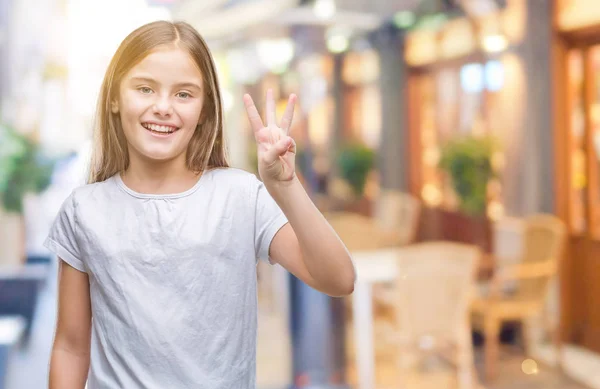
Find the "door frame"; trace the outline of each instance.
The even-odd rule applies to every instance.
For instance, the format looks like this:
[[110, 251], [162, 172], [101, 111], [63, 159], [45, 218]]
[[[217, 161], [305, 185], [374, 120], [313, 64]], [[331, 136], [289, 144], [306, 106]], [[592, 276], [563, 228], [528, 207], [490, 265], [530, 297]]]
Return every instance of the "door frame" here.
[[[554, 22], [552, 50], [553, 54], [553, 111], [555, 190], [555, 213], [568, 224], [568, 238], [565, 257], [560, 266], [560, 305], [561, 309], [560, 326], [561, 337], [564, 341], [577, 344], [596, 352], [600, 352], [600, 337], [594, 335], [593, 323], [589, 323], [591, 306], [595, 303], [590, 296], [592, 292], [591, 285], [596, 284], [600, 277], [595, 275], [593, 259], [600, 255], [600, 226], [594, 226], [593, 219], [597, 220], [600, 209], [600, 170], [598, 164], [589, 157], [595, 155], [592, 139], [592, 125], [589, 111], [594, 91], [590, 84], [592, 70], [589, 58], [591, 46], [600, 45], [600, 24], [567, 32], [559, 31], [556, 14]], [[583, 91], [585, 123], [586, 178], [585, 203], [586, 230], [582, 233], [575, 233], [572, 228], [571, 205], [573, 199], [571, 161], [572, 146], [571, 142], [572, 124], [571, 120], [573, 96], [571, 96], [569, 66], [569, 52], [575, 49], [581, 50], [583, 58]]]

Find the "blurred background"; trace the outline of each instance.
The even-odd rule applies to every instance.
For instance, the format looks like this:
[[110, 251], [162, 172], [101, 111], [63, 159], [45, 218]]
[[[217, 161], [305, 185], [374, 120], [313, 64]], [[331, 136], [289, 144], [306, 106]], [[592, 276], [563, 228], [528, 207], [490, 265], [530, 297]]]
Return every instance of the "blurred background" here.
[[257, 383], [259, 389], [308, 388], [600, 388], [600, 61], [600, 5], [594, 0], [0, 0], [0, 389], [34, 389], [47, 387], [48, 361], [55, 323], [57, 261], [41, 244], [62, 203], [75, 187], [85, 184], [96, 98], [104, 72], [120, 41], [136, 27], [154, 20], [185, 20], [206, 38], [218, 63], [232, 166], [256, 171], [255, 144], [243, 109], [242, 93], [250, 93], [261, 108], [267, 88], [273, 88], [282, 111], [290, 92], [299, 97], [291, 133], [298, 143], [297, 161], [304, 186], [355, 256], [358, 278], [353, 296], [336, 300], [309, 290], [278, 266], [258, 265], [259, 317]]

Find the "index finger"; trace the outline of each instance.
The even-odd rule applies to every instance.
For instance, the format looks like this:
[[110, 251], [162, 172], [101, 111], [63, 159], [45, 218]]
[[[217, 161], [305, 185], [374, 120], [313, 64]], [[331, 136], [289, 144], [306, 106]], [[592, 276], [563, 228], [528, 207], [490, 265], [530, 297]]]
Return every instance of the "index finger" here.
[[249, 120], [252, 128], [255, 132], [261, 130], [264, 126], [262, 120], [254, 103], [253, 100], [249, 94], [244, 94], [244, 103]]

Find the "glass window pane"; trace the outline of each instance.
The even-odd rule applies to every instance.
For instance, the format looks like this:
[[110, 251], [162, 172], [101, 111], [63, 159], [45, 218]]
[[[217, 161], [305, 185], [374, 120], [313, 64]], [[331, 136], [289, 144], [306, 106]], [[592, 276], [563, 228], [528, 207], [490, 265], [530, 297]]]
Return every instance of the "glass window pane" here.
[[591, 89], [590, 94], [591, 96], [589, 110], [590, 139], [589, 158], [591, 163], [590, 170], [590, 174], [594, 176], [590, 183], [592, 191], [590, 192], [591, 198], [590, 206], [591, 212], [591, 218], [590, 222], [592, 231], [595, 236], [600, 236], [600, 46], [595, 46], [590, 49], [589, 55], [590, 67], [590, 79], [588, 84]]
[[585, 135], [585, 106], [583, 82], [584, 80], [584, 69], [583, 56], [581, 50], [574, 50], [569, 53], [568, 60], [570, 107], [570, 150], [569, 154], [570, 162], [570, 186], [571, 190], [570, 213], [570, 221], [573, 233], [583, 233], [587, 227], [585, 211], [587, 180], [586, 166]]

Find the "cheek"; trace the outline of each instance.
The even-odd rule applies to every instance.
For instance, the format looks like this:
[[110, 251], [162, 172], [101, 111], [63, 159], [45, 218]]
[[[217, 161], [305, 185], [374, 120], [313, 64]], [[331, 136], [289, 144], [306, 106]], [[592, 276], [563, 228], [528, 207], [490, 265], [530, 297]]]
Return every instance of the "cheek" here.
[[201, 106], [197, 104], [190, 105], [179, 111], [182, 120], [188, 128], [195, 128], [198, 124], [200, 119], [201, 111]]
[[121, 101], [120, 110], [122, 121], [130, 123], [133, 122], [138, 122], [143, 113], [148, 109], [149, 103], [139, 96], [129, 93], [122, 96]]

